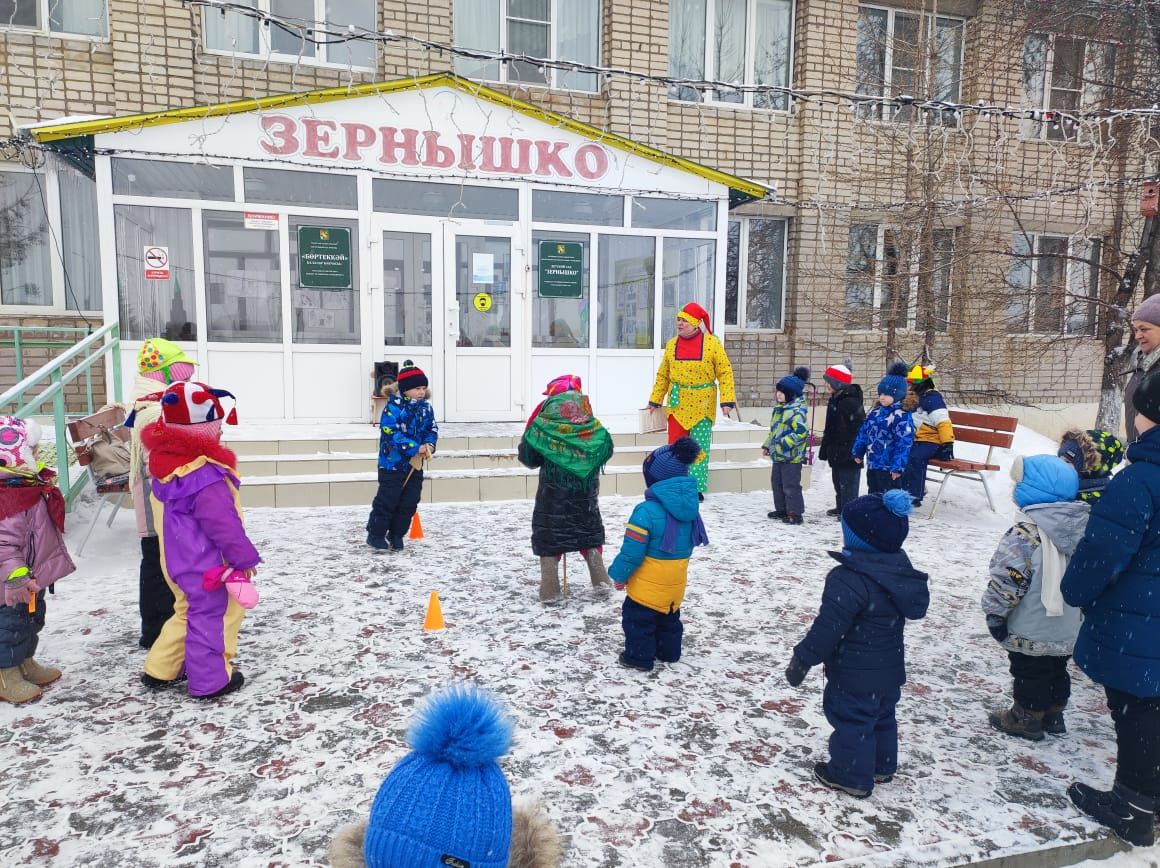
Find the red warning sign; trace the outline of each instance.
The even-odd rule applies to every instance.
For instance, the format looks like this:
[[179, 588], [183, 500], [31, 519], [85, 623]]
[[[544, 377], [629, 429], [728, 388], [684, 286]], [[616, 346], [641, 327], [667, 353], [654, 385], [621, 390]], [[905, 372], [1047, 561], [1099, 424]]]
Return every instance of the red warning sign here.
[[161, 246], [145, 246], [143, 255], [144, 267], [144, 276], [146, 280], [170, 280], [170, 265], [168, 248]]

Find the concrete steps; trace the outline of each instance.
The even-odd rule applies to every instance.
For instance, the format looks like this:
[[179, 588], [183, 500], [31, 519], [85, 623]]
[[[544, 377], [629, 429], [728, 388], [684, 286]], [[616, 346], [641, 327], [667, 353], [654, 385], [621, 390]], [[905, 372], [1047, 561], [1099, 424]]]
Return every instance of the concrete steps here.
[[[261, 435], [264, 439], [231, 439], [225, 444], [238, 453], [243, 505], [255, 507], [304, 507], [369, 505], [377, 488], [377, 440], [371, 427], [352, 426], [350, 430], [323, 432], [269, 430]], [[519, 427], [496, 433], [496, 426], [478, 426], [479, 436], [475, 436], [471, 425], [457, 425], [440, 438], [438, 452], [426, 470], [422, 503], [533, 499], [538, 485], [538, 471], [525, 468], [516, 460]], [[710, 492], [740, 492], [768, 489], [770, 462], [759, 453], [766, 432], [758, 427], [736, 425], [714, 431], [710, 468]], [[649, 451], [665, 442], [664, 434], [613, 433], [616, 450], [601, 479], [601, 495], [641, 496], [645, 487], [639, 466]]]

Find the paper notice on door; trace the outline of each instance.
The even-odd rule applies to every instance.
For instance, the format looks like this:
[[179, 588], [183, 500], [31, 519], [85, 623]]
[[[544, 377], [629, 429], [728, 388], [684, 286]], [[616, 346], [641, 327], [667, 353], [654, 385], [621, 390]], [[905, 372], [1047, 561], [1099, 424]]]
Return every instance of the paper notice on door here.
[[279, 215], [275, 212], [244, 211], [244, 229], [269, 230], [278, 230], [279, 226]]
[[472, 253], [472, 283], [479, 284], [490, 284], [494, 283], [494, 254], [488, 253]]

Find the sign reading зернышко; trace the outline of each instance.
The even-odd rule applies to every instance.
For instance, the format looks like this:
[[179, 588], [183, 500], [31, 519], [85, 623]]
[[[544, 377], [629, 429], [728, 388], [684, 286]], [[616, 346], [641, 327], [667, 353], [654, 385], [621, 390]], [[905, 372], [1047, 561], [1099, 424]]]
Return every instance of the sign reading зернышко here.
[[332, 289], [352, 289], [352, 271], [350, 228], [301, 226], [298, 229], [298, 285], [303, 288]]
[[577, 242], [541, 241], [539, 245], [538, 270], [538, 293], [540, 297], [557, 298], [581, 298], [583, 293], [583, 245]]

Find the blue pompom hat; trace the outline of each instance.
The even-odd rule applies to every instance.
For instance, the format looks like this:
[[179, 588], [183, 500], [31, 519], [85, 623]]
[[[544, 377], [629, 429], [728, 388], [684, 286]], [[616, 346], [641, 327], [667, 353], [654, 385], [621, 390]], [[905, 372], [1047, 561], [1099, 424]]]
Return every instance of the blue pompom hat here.
[[806, 367], [797, 367], [792, 374], [788, 375], [777, 382], [776, 389], [786, 396], [787, 402], [795, 400], [803, 394], [810, 376], [810, 370]]
[[907, 369], [905, 363], [897, 362], [889, 367], [886, 375], [878, 384], [877, 391], [879, 395], [886, 394], [892, 396], [896, 404], [905, 398], [908, 388], [907, 377]]
[[440, 868], [460, 865], [475, 868], [505, 868], [508, 864], [512, 833], [512, 811], [510, 787], [497, 761], [511, 746], [512, 723], [495, 697], [475, 687], [454, 686], [429, 697], [407, 735], [412, 752], [397, 763], [381, 785], [372, 806], [363, 846], [367, 868]]
[[689, 467], [701, 456], [701, 448], [693, 438], [686, 436], [678, 439], [671, 444], [659, 447], [646, 456], [642, 468], [646, 484], [649, 487], [662, 480], [689, 474]]
[[900, 489], [891, 489], [882, 494], [871, 494], [857, 498], [846, 505], [842, 511], [841, 524], [846, 548], [857, 551], [899, 552], [907, 537], [909, 529], [908, 515], [912, 512], [912, 503], [909, 493]]

